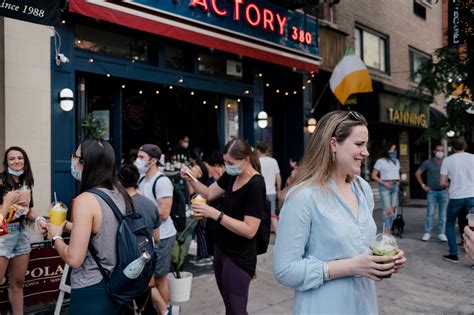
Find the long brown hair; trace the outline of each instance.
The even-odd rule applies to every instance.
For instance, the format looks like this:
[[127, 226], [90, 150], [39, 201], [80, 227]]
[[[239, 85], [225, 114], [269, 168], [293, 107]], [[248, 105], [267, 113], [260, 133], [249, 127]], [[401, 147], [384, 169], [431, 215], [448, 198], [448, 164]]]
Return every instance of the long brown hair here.
[[88, 189], [101, 187], [111, 190], [116, 188], [124, 198], [127, 211], [131, 213], [135, 211], [132, 201], [125, 189], [118, 180], [115, 165], [115, 153], [113, 148], [108, 141], [89, 139], [84, 141], [80, 144], [81, 152], [81, 157], [83, 160], [83, 166], [82, 177], [79, 188], [79, 194], [88, 190]]
[[224, 154], [229, 154], [233, 158], [237, 160], [241, 160], [249, 156], [252, 167], [259, 173], [261, 173], [261, 167], [260, 162], [256, 154], [252, 149], [248, 142], [240, 138], [234, 138], [227, 143], [224, 149]]
[[[340, 143], [347, 139], [355, 126], [367, 126], [367, 121], [362, 115], [356, 112], [339, 110], [325, 114], [318, 123], [315, 131], [311, 137], [297, 172], [294, 182], [291, 187], [295, 186], [297, 190], [312, 185], [316, 185], [327, 189], [327, 184], [336, 166], [331, 149], [331, 138], [335, 138], [338, 143]], [[289, 186], [283, 192], [284, 197], [281, 202], [287, 197]], [[349, 175], [346, 181], [351, 181], [352, 179]]]

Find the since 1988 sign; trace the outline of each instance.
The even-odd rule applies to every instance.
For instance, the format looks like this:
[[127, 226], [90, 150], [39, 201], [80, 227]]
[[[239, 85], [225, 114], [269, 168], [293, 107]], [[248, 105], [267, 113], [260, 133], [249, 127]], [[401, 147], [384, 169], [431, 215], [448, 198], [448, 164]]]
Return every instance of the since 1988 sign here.
[[0, 16], [2, 16], [25, 21], [40, 24], [54, 26], [60, 24], [60, 0], [0, 0]]

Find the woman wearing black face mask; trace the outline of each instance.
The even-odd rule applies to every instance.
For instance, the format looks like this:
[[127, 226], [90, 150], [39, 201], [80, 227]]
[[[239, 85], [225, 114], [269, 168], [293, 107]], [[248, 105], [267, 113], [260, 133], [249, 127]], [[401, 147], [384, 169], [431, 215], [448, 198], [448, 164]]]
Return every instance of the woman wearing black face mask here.
[[9, 300], [14, 314], [23, 314], [23, 285], [28, 264], [29, 256], [31, 249], [29, 236], [25, 228], [25, 220], [36, 222], [41, 231], [45, 231], [47, 225], [45, 219], [37, 215], [33, 208], [33, 200], [31, 190], [34, 183], [32, 171], [30, 165], [29, 159], [25, 151], [19, 147], [11, 147], [6, 150], [3, 163], [4, 171], [0, 175], [0, 207], [1, 215], [5, 220], [7, 224], [8, 234], [0, 235], [0, 279], [3, 279], [8, 267], [10, 280], [9, 295]]
[[399, 198], [400, 170], [400, 163], [397, 157], [397, 149], [395, 144], [389, 146], [384, 146], [381, 157], [376, 162], [372, 174], [372, 179], [379, 183], [380, 193], [383, 212], [383, 221], [385, 229], [385, 233], [390, 234], [392, 225], [396, 215], [396, 207], [398, 206]]

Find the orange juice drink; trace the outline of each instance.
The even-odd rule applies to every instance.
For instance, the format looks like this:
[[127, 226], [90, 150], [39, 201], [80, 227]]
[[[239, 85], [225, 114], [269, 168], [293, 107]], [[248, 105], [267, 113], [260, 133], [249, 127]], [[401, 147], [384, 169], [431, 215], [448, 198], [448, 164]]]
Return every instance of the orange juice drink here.
[[[203, 197], [201, 195], [197, 194], [191, 201], [192, 204], [206, 204], [207, 200]], [[203, 219], [203, 216], [195, 213], [194, 216], [196, 220], [200, 220]]]
[[59, 226], [66, 220], [67, 208], [65, 204], [61, 202], [53, 202], [50, 207], [48, 214], [50, 218], [50, 223], [54, 225]]

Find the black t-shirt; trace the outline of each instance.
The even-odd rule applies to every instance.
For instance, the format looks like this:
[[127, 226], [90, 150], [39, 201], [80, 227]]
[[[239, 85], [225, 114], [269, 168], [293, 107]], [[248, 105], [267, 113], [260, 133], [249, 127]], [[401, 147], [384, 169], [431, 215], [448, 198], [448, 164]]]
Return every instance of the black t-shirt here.
[[[0, 205], [2, 205], [4, 201], [3, 200], [4, 195], [8, 192], [13, 190], [18, 189], [24, 185], [24, 177], [23, 175], [18, 178], [20, 178], [20, 182], [16, 184], [12, 187], [5, 178], [6, 178], [6, 174], [4, 173], [0, 173]], [[8, 223], [22, 222], [24, 220], [25, 216], [21, 216], [20, 218], [12, 220]], [[34, 205], [33, 200], [33, 192], [31, 189], [31, 197], [29, 206], [30, 210]]]
[[[236, 180], [237, 176], [230, 176], [225, 172], [217, 182], [219, 187], [226, 191], [221, 210], [227, 215], [235, 219], [243, 221], [246, 215], [261, 219], [264, 211], [266, 192], [264, 178], [260, 175], [254, 175], [246, 184], [236, 191], [232, 191], [233, 184]], [[255, 237], [250, 240], [234, 233], [221, 225], [218, 225], [216, 232], [216, 243], [222, 251], [240, 267], [247, 272], [250, 276], [254, 275], [256, 267], [257, 259], [256, 241]]]

